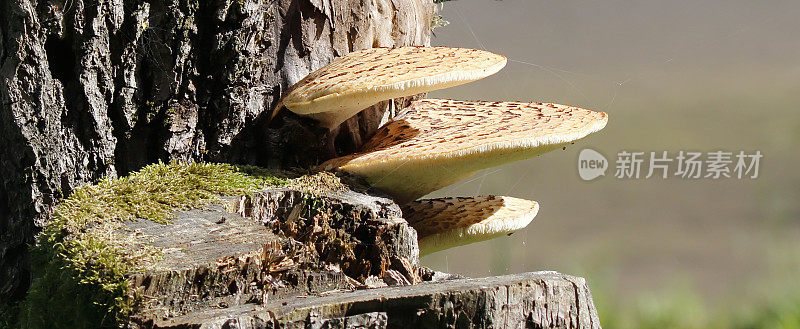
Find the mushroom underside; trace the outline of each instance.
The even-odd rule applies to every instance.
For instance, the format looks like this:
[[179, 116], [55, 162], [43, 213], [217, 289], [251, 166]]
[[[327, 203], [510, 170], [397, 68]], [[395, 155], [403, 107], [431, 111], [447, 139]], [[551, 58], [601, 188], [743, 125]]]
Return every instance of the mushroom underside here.
[[477, 152], [461, 155], [440, 156], [433, 158], [395, 159], [363, 166], [341, 166], [342, 170], [364, 177], [370, 185], [379, 189], [393, 197], [397, 203], [404, 204], [417, 199], [427, 194], [463, 180], [484, 169], [537, 156], [550, 151], [565, 147], [573, 142], [565, 142], [532, 148], [498, 148], [482, 152]]

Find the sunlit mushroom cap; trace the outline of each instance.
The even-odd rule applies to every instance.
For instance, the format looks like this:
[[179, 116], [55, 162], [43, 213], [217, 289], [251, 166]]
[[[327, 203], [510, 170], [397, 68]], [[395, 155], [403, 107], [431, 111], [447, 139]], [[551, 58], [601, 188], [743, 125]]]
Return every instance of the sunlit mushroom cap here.
[[484, 197], [454, 197], [434, 199], [426, 199], [412, 202], [404, 206], [403, 211], [405, 219], [418, 232], [419, 238], [420, 255], [423, 255], [450, 248], [490, 239], [510, 234], [525, 227], [531, 222], [538, 212], [538, 202], [504, 196], [486, 196]]
[[506, 65], [506, 57], [482, 50], [442, 47], [400, 47], [398, 48], [373, 48], [350, 53], [313, 72], [291, 87], [281, 100], [281, 104], [297, 114], [311, 117], [318, 120], [323, 127], [334, 128], [360, 111], [381, 101], [455, 86], [480, 79], [495, 73]]
[[607, 114], [569, 106], [553, 104], [513, 102], [480, 102], [427, 99], [415, 102], [391, 122], [382, 127], [363, 147], [361, 152], [327, 161], [321, 165], [321, 169], [330, 170], [337, 169], [364, 177], [368, 183], [391, 195], [400, 203], [412, 201], [424, 195], [468, 177], [482, 169], [532, 157], [567, 145], [605, 127], [607, 120]]

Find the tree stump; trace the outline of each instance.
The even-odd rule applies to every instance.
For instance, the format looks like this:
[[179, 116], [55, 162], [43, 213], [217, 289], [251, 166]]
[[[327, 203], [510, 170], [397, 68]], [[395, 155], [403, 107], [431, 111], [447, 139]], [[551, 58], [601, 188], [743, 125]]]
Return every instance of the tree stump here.
[[[400, 207], [380, 193], [354, 182], [324, 173], [292, 180], [287, 186], [266, 188], [255, 193], [223, 197], [204, 207], [176, 211], [167, 223], [143, 217], [130, 220], [91, 220], [82, 226], [68, 226], [46, 232], [51, 244], [65, 248], [34, 268], [41, 273], [27, 298], [22, 320], [31, 327], [114, 327], [121, 324], [130, 328], [405, 328], [416, 326], [427, 328], [600, 328], [589, 290], [583, 280], [549, 271], [476, 279], [436, 272], [419, 266], [416, 231], [403, 219]], [[106, 204], [109, 195], [131, 190], [99, 187], [91, 199], [67, 199], [75, 209], [85, 209], [93, 199]], [[113, 259], [129, 259], [136, 263], [122, 268]], [[158, 192], [169, 185], [153, 185]], [[179, 171], [182, 165], [164, 166]], [[123, 271], [121, 279], [111, 273]], [[164, 175], [165, 181], [177, 177]], [[127, 208], [142, 209], [128, 203]]]
[[337, 291], [350, 291], [371, 286], [408, 285], [420, 282], [416, 232], [402, 219], [399, 207], [387, 198], [347, 190], [340, 192], [311, 193], [285, 188], [273, 188], [251, 195], [225, 198], [223, 202], [206, 208], [177, 212], [174, 219], [166, 224], [145, 220], [124, 223], [124, 227], [117, 230], [118, 239], [132, 239], [148, 242], [136, 248], [151, 248], [162, 253], [164, 257], [145, 273], [130, 273], [131, 289], [145, 297], [143, 309], [133, 316], [136, 323], [148, 323], [211, 310], [249, 305], [263, 305], [269, 301], [321, 295]]

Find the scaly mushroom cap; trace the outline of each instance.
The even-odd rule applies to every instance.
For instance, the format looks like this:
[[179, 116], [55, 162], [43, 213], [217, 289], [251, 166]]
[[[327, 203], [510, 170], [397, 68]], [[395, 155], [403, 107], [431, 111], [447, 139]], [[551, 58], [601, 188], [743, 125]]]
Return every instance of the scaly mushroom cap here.
[[404, 216], [408, 223], [419, 233], [419, 241], [420, 255], [423, 255], [450, 248], [490, 239], [510, 234], [527, 226], [537, 214], [539, 206], [537, 202], [533, 201], [504, 196], [486, 196], [484, 197], [453, 197], [434, 199], [425, 199], [409, 203], [403, 207]]
[[291, 87], [275, 110], [279, 109], [281, 104], [297, 114], [311, 117], [319, 121], [326, 128], [334, 128], [360, 111], [381, 101], [455, 86], [480, 79], [495, 73], [506, 65], [506, 57], [481, 50], [443, 47], [400, 47], [398, 48], [373, 48], [351, 53], [337, 59], [328, 65], [313, 72]]
[[567, 145], [605, 127], [607, 120], [607, 114], [569, 106], [543, 103], [502, 102], [480, 102], [427, 99], [415, 102], [391, 122], [382, 127], [362, 148], [361, 152], [327, 161], [320, 166], [323, 170], [338, 169], [363, 177], [372, 185], [393, 196], [398, 203], [405, 203], [463, 179], [482, 169], [532, 157]]

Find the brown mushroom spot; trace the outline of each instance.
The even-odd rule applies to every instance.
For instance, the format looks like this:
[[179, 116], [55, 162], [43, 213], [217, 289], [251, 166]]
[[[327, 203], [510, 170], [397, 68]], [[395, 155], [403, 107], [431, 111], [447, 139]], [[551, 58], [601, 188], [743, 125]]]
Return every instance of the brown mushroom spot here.
[[420, 254], [426, 254], [458, 246], [491, 239], [512, 233], [525, 227], [531, 222], [538, 212], [538, 202], [505, 196], [480, 196], [478, 197], [451, 197], [435, 199], [427, 199], [411, 202], [403, 207], [404, 217], [419, 234]]
[[462, 227], [466, 227], [484, 221], [504, 206], [504, 199], [493, 196], [484, 197], [452, 197], [421, 200], [407, 204], [403, 208], [404, 217], [409, 224], [417, 230], [420, 238]]

